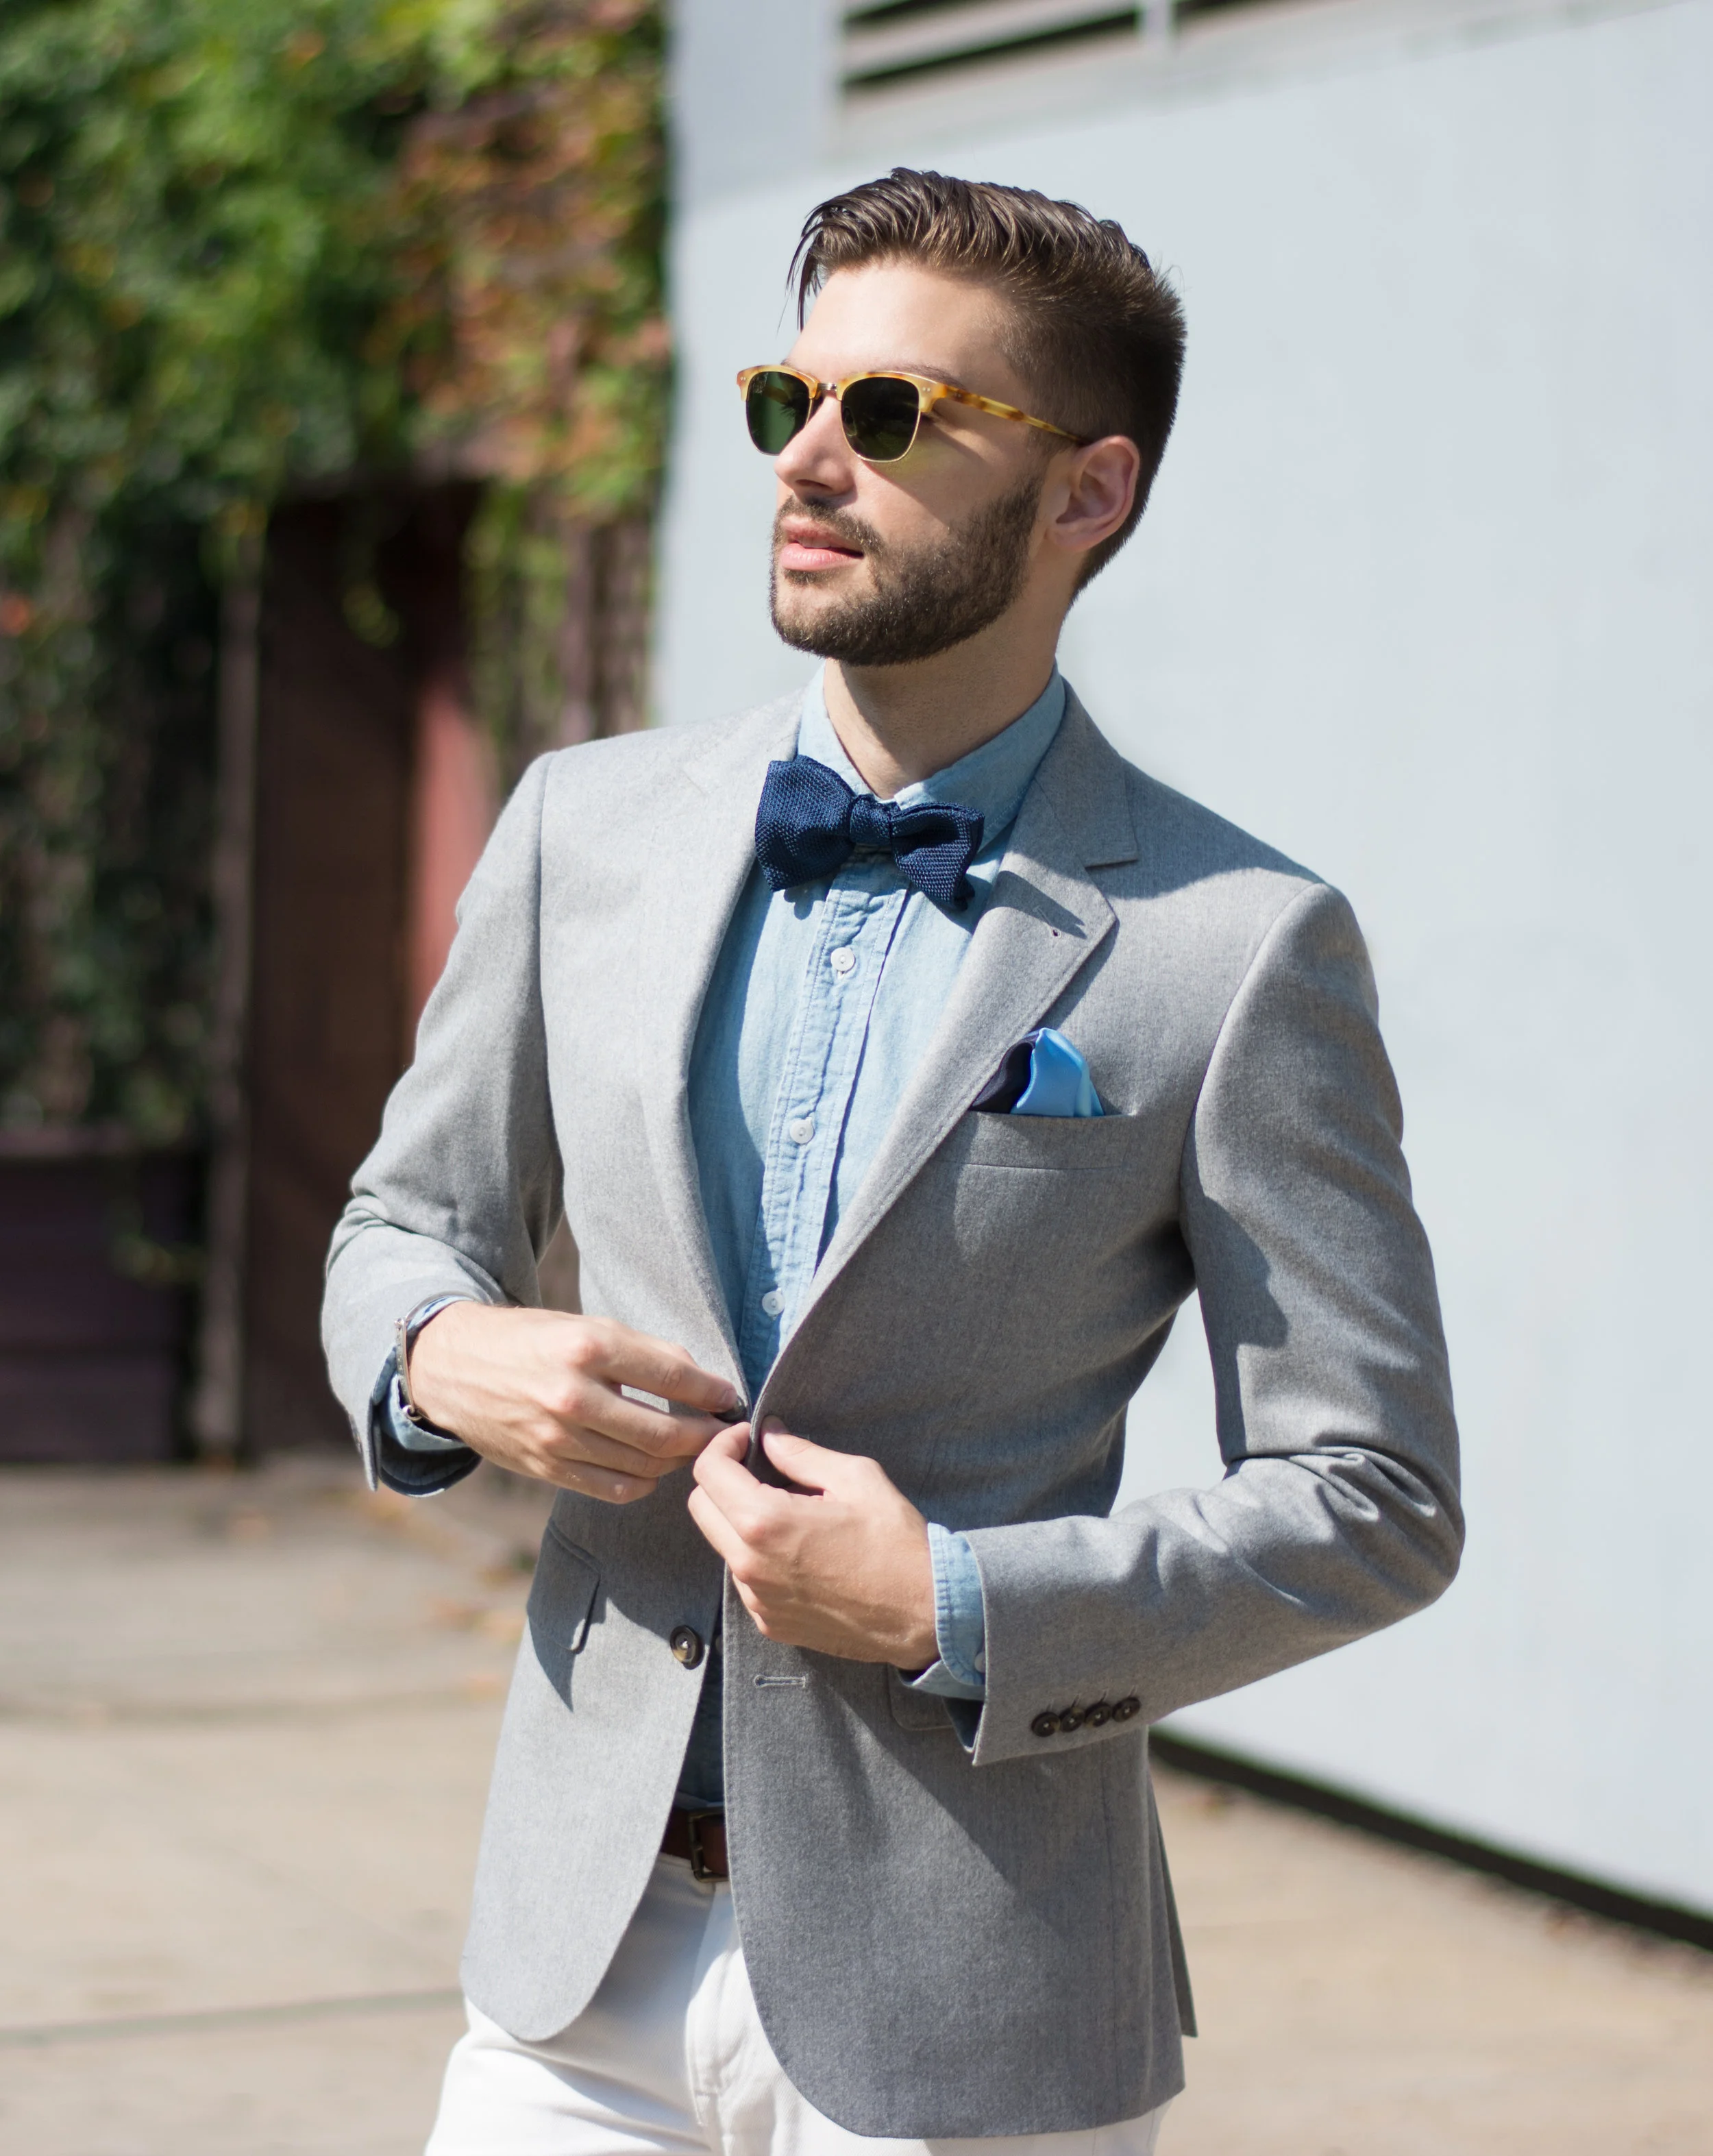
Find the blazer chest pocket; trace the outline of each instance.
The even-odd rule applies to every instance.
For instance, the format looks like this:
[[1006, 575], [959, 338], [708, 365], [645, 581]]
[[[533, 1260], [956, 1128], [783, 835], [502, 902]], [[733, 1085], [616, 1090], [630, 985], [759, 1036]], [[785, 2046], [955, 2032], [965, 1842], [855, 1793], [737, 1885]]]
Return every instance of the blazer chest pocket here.
[[1140, 1159], [1144, 1135], [1142, 1119], [1110, 1112], [1098, 1117], [1067, 1117], [985, 1114], [972, 1111], [965, 1117], [949, 1148], [958, 1164], [967, 1168], [1044, 1172], [1126, 1174]]
[[527, 1606], [528, 1629], [536, 1659], [553, 1689], [562, 1697], [569, 1695], [574, 1661], [585, 1645], [592, 1620], [601, 1574], [593, 1559], [550, 1522], [542, 1543]]
[[1175, 1187], [1176, 1162], [1162, 1148], [1159, 1119], [1114, 1114], [1096, 1118], [1024, 1117], [970, 1111], [954, 1129], [919, 1188], [915, 1246], [926, 1267], [956, 1273], [974, 1327], [969, 1346], [982, 1354], [1029, 1333], [1041, 1353], [1047, 1340], [1087, 1339], [1135, 1284], [1122, 1260], [1146, 1235]]

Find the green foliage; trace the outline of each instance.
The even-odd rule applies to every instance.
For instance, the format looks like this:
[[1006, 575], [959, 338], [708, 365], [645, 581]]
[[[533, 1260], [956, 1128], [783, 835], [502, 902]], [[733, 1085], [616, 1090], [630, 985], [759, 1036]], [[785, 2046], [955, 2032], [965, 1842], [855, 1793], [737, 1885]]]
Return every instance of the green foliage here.
[[291, 489], [423, 465], [495, 480], [480, 530], [486, 588], [510, 542], [567, 519], [631, 513], [649, 496], [659, 460], [665, 347], [659, 321], [659, 23], [646, 0], [10, 0], [0, 23], [0, 1125], [115, 1120], [153, 1142], [193, 1130], [200, 1107], [208, 933], [207, 881], [218, 586], [253, 550], [271, 504]]

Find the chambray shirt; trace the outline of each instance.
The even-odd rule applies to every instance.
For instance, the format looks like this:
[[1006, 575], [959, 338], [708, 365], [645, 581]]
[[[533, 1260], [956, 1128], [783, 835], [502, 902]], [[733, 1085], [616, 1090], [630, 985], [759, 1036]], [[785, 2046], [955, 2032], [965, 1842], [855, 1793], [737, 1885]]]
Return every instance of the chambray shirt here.
[[[946, 769], [898, 793], [897, 803], [957, 802], [983, 814], [983, 844], [968, 871], [974, 896], [963, 912], [938, 906], [906, 882], [887, 854], [858, 852], [833, 879], [775, 894], [753, 868], [726, 937], [702, 1009], [690, 1072], [690, 1116], [704, 1212], [751, 1399], [754, 1399], [802, 1312], [819, 1260], [874, 1157], [906, 1085], [926, 1050], [988, 896], [1018, 806], [1064, 716], [1065, 687], [1056, 670], [1039, 699], [999, 735]], [[984, 1697], [982, 1601], [975, 1560], [962, 1538], [931, 1522], [939, 1661], [917, 1681], [919, 1688], [967, 1702]], [[712, 1656], [680, 1781], [679, 1802], [711, 1808], [722, 1802], [721, 1656]], [[797, 748], [835, 771], [859, 793], [869, 790], [844, 754], [827, 713], [818, 671], [806, 693]], [[415, 1452], [443, 1445], [403, 1419], [394, 1372], [388, 1368], [377, 1388], [382, 1435]]]

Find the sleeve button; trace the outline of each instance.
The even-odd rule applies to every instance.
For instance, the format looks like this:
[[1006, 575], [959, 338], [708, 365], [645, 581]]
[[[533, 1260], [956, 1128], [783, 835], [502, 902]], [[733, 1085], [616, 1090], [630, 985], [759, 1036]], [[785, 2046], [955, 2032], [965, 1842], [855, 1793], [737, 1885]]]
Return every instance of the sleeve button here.
[[1141, 1703], [1138, 1698], [1133, 1696], [1127, 1696], [1114, 1704], [1111, 1709], [1111, 1718], [1114, 1722], [1123, 1722], [1131, 1719], [1141, 1712]]
[[1085, 1717], [1081, 1711], [1073, 1707], [1061, 1712], [1058, 1717], [1059, 1728], [1062, 1733], [1074, 1733], [1083, 1727]]
[[1104, 1700], [1095, 1703], [1085, 1711], [1083, 1719], [1086, 1726], [1094, 1728], [1100, 1728], [1112, 1717], [1113, 1709]]
[[705, 1644], [698, 1631], [688, 1625], [679, 1625], [669, 1635], [670, 1651], [680, 1664], [688, 1670], [699, 1666], [705, 1653]]
[[1059, 1733], [1060, 1725], [1059, 1717], [1050, 1712], [1044, 1712], [1034, 1717], [1030, 1725], [1032, 1732], [1037, 1738], [1045, 1739]]

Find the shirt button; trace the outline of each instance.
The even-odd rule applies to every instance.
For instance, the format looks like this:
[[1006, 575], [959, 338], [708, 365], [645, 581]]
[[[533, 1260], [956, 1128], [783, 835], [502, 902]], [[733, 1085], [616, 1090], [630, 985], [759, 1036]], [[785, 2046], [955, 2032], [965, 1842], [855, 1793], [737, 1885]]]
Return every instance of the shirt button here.
[[843, 980], [851, 973], [856, 964], [855, 953], [848, 947], [839, 947], [831, 954], [830, 963], [834, 974]]
[[783, 1308], [783, 1296], [777, 1290], [769, 1290], [761, 1297], [761, 1306], [764, 1313], [770, 1317], [777, 1317]]
[[787, 1135], [795, 1144], [803, 1145], [808, 1143], [814, 1136], [816, 1126], [813, 1116], [804, 1116], [794, 1120], [787, 1125]]

